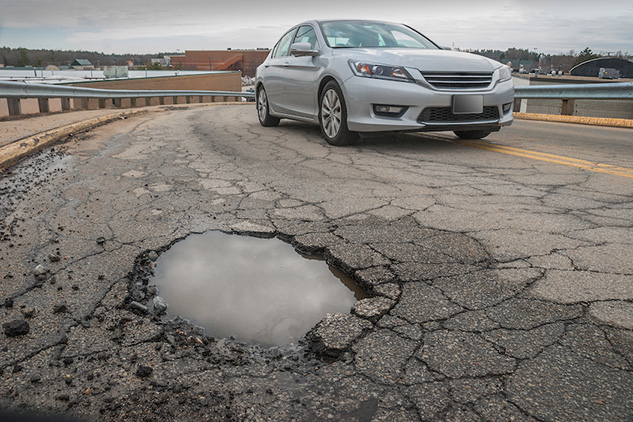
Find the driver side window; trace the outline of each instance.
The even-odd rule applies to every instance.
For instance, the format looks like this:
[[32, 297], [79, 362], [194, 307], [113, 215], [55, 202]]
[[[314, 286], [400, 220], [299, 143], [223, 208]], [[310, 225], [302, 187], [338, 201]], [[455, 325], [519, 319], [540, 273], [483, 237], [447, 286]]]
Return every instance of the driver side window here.
[[287, 33], [282, 37], [274, 48], [273, 53], [271, 57], [276, 58], [285, 56], [289, 55], [290, 48], [293, 38], [295, 32], [294, 29]]

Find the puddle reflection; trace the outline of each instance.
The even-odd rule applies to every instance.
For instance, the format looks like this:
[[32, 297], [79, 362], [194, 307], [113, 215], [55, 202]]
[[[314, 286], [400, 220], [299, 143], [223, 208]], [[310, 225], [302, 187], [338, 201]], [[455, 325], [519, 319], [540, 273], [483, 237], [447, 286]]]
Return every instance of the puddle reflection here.
[[212, 231], [198, 235], [191, 235], [160, 256], [152, 280], [167, 303], [169, 315], [179, 315], [206, 329], [207, 334], [218, 338], [232, 336], [241, 341], [258, 343], [267, 346], [281, 346], [296, 342], [311, 328], [328, 313], [348, 313], [357, 298], [368, 297], [357, 285], [340, 271], [330, 267], [321, 260], [303, 257], [296, 252], [292, 246], [280, 240], [231, 235], [216, 231]]

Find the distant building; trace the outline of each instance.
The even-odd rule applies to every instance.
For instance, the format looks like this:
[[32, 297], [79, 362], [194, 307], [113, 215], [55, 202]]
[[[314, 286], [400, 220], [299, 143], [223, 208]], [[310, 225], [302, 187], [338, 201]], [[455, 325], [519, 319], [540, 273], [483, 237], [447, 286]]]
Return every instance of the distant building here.
[[534, 67], [534, 62], [530, 60], [509, 59], [509, 66], [517, 71], [521, 71], [521, 69], [523, 69], [528, 72]]
[[94, 67], [91, 62], [86, 59], [75, 59], [70, 66], [76, 70], [94, 70]]
[[173, 67], [185, 70], [229, 71], [241, 71], [243, 76], [255, 76], [256, 69], [268, 56], [269, 50], [265, 49], [263, 50], [207, 50], [185, 51], [184, 55], [171, 56], [171, 63]]
[[575, 76], [596, 77], [600, 77], [600, 69], [612, 69], [618, 71], [621, 78], [633, 78], [633, 61], [617, 58], [597, 58], [599, 59], [590, 60], [580, 64], [571, 69], [571, 75]]
[[153, 58], [151, 59], [151, 63], [155, 65], [157, 64], [165, 68], [169, 67], [171, 64], [171, 57], [169, 56], [165, 56], [162, 58]]
[[128, 66], [104, 66], [103, 71], [106, 79], [121, 78], [128, 78], [129, 72]]

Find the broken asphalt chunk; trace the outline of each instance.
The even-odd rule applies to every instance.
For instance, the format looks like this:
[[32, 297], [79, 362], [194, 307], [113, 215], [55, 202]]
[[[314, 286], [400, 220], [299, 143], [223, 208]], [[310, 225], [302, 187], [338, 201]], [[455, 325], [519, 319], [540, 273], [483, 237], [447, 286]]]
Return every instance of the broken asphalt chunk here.
[[27, 321], [22, 319], [6, 322], [3, 325], [4, 334], [8, 337], [15, 337], [28, 334], [30, 330], [30, 327]]

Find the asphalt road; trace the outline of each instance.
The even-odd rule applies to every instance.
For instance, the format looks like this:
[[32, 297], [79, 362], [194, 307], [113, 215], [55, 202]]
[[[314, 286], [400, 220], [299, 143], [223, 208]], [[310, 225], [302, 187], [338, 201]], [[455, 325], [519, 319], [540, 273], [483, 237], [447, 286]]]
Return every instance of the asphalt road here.
[[[59, 412], [89, 420], [158, 420], [543, 421], [633, 421], [633, 136], [631, 130], [520, 121], [481, 142], [460, 141], [449, 134], [411, 134], [364, 138], [353, 147], [339, 148], [325, 144], [315, 127], [286, 121], [278, 128], [260, 128], [253, 107], [225, 106], [138, 116], [101, 127], [16, 165], [0, 177], [0, 351], [0, 407]], [[166, 322], [145, 310], [154, 292], [143, 283], [155, 257], [180, 238], [210, 230], [281, 237], [304, 251], [325, 255], [328, 261], [354, 277], [372, 297], [358, 302], [349, 314], [327, 316], [307, 335], [304, 345], [286, 349], [263, 349], [224, 339], [213, 339], [182, 321]]]

